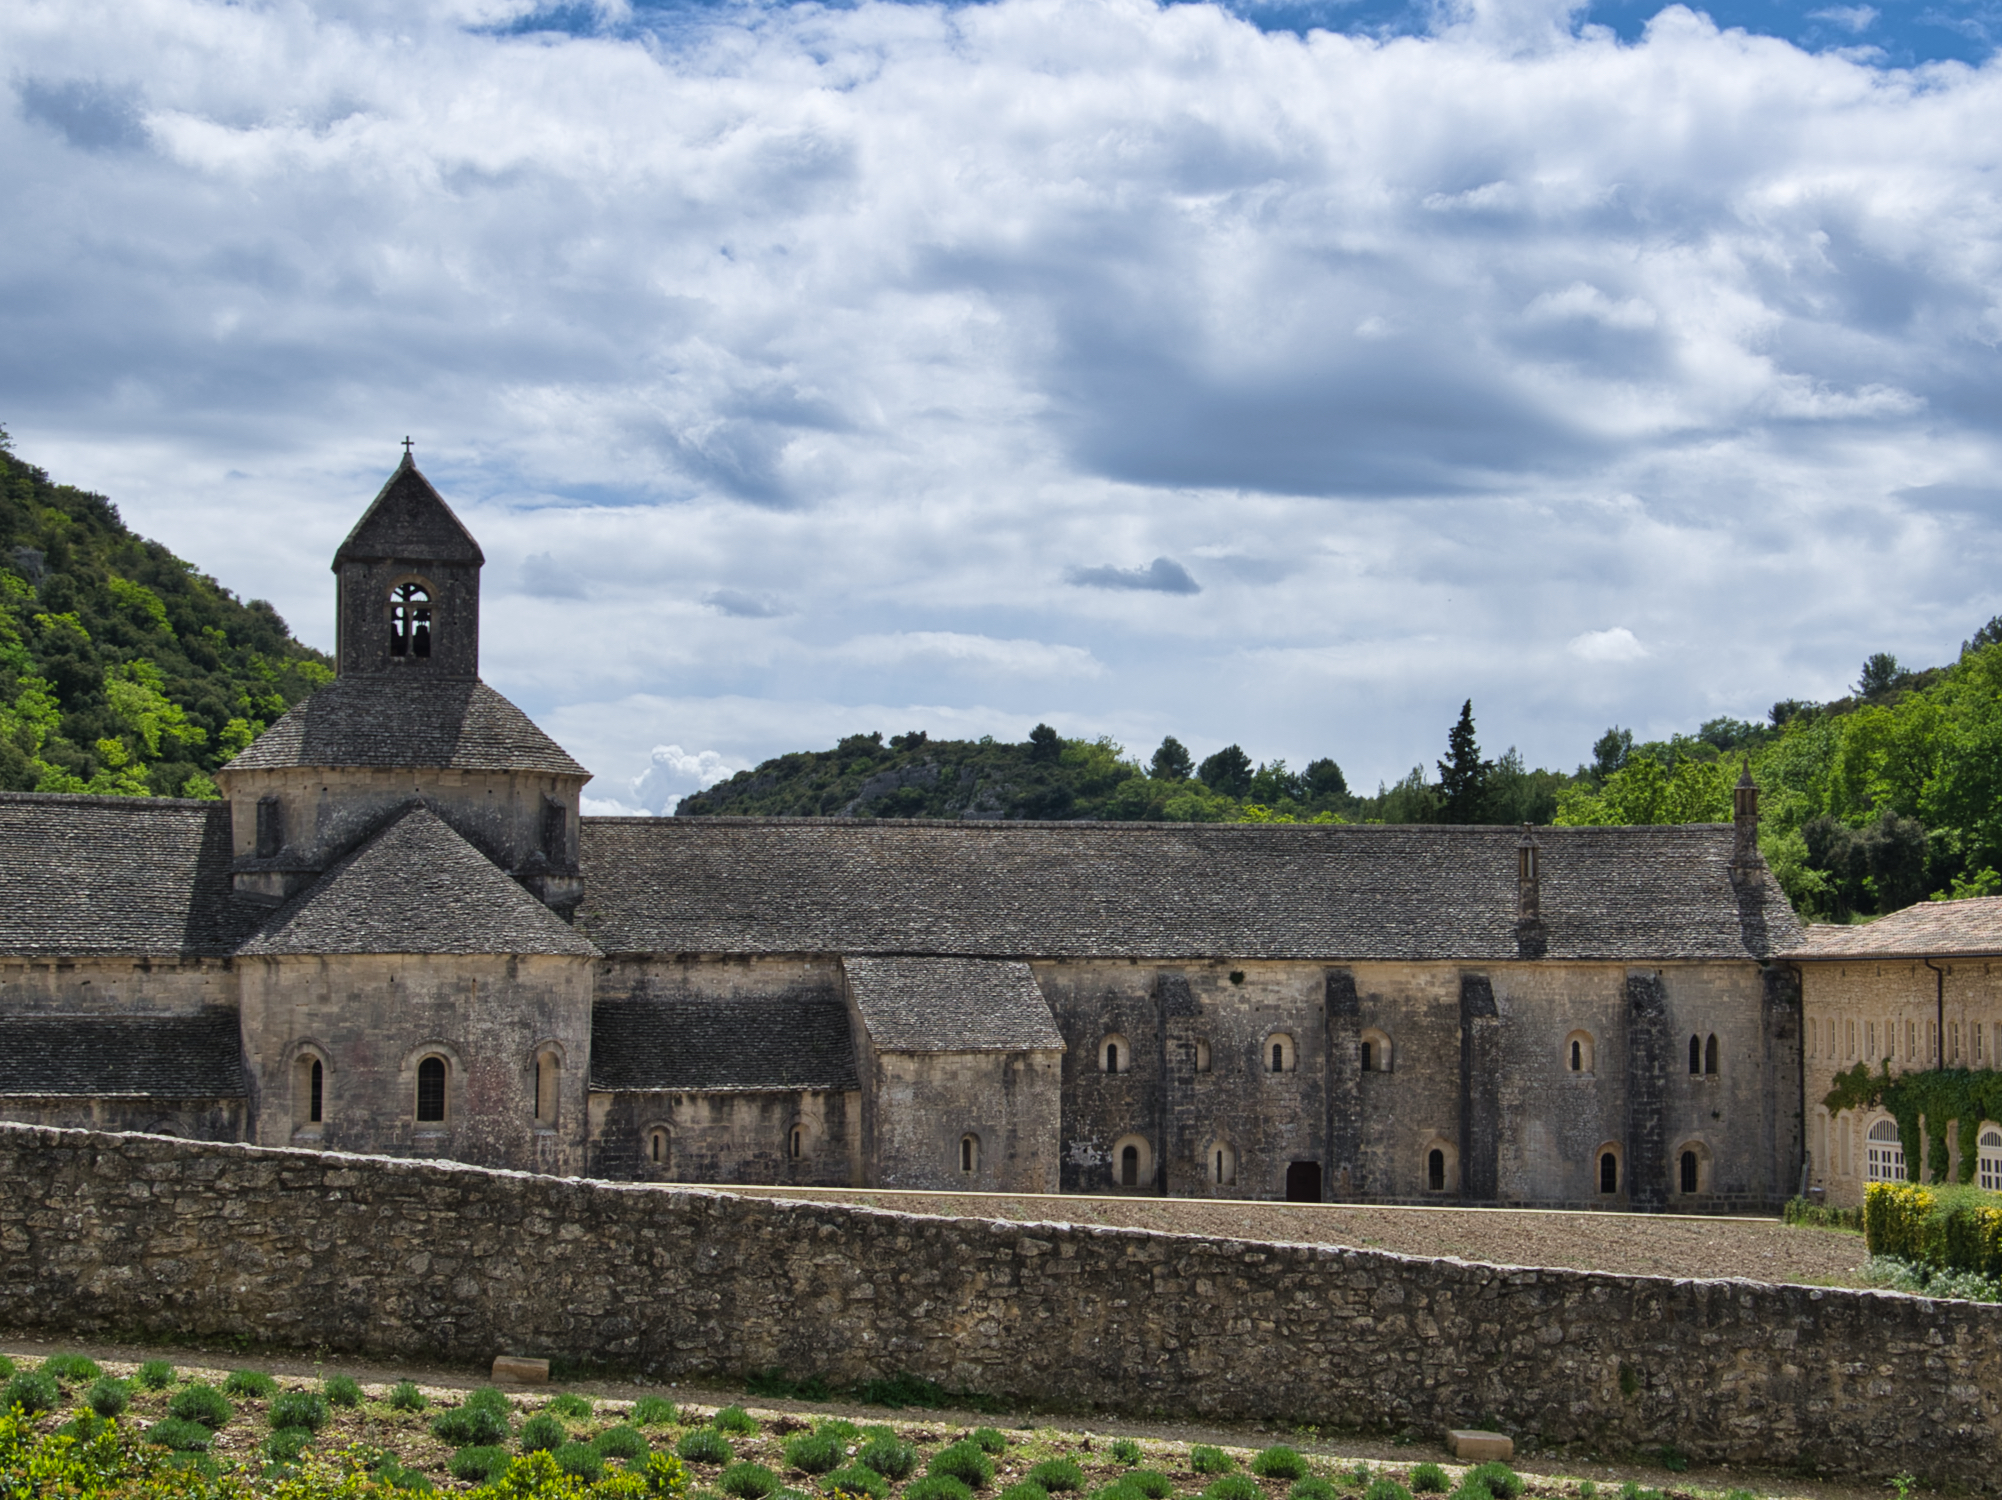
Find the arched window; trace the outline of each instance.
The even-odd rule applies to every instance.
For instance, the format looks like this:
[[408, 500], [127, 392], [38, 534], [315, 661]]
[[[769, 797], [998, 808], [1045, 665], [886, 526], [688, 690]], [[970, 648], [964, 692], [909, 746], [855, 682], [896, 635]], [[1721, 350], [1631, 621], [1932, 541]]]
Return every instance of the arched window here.
[[1359, 1059], [1360, 1071], [1365, 1072], [1372, 1071], [1373, 1059], [1373, 1045], [1371, 1041], [1365, 1040], [1359, 1044]]
[[558, 1123], [561, 1076], [561, 1057], [553, 1047], [545, 1047], [538, 1050], [534, 1059], [534, 1123], [538, 1129], [555, 1129]]
[[420, 1123], [443, 1123], [446, 1118], [446, 1097], [447, 1067], [444, 1059], [435, 1055], [424, 1057], [417, 1067], [416, 1120]]
[[795, 1160], [803, 1159], [807, 1153], [807, 1130], [803, 1124], [794, 1124], [789, 1133], [789, 1156]]
[[1981, 1188], [1992, 1191], [2002, 1191], [2002, 1130], [1988, 1124], [1981, 1129], [1978, 1145], [1978, 1181]]
[[1116, 1033], [1107, 1036], [1100, 1042], [1099, 1057], [1101, 1071], [1108, 1074], [1117, 1074], [1130, 1071], [1132, 1066], [1132, 1049], [1124, 1036]]
[[307, 1118], [310, 1124], [321, 1124], [324, 1120], [324, 1069], [320, 1060], [314, 1059], [310, 1063], [309, 1096]]
[[1882, 1119], [1873, 1124], [1867, 1134], [1867, 1180], [1875, 1182], [1902, 1182], [1907, 1180], [1905, 1155], [1895, 1119]]
[[326, 1072], [323, 1060], [312, 1052], [303, 1052], [295, 1059], [292, 1110], [295, 1130], [310, 1136], [319, 1135], [326, 1116]]
[[1688, 1049], [1688, 1070], [1691, 1076], [1701, 1075], [1702, 1070], [1702, 1044], [1700, 1036], [1692, 1035], [1689, 1040]]
[[1427, 1154], [1427, 1189], [1433, 1192], [1444, 1192], [1446, 1185], [1446, 1163], [1445, 1154], [1442, 1149], [1434, 1147]]
[[1194, 1043], [1194, 1070], [1198, 1073], [1209, 1073], [1212, 1069], [1211, 1046], [1206, 1038], [1197, 1038]]
[[1237, 1175], [1236, 1154], [1233, 1147], [1223, 1142], [1215, 1142], [1210, 1148], [1208, 1155], [1211, 1172], [1211, 1184], [1218, 1187], [1235, 1185]]
[[1583, 1076], [1595, 1073], [1595, 1041], [1590, 1032], [1583, 1030], [1574, 1030], [1565, 1037], [1562, 1056], [1564, 1068], [1571, 1074]]
[[390, 597], [390, 651], [392, 656], [426, 658], [431, 654], [432, 634], [432, 610], [429, 590], [422, 582], [408, 581], [393, 586]]
[[1704, 1051], [1704, 1071], [1706, 1075], [1716, 1075], [1719, 1071], [1719, 1046], [1717, 1037], [1712, 1033], [1706, 1041]]
[[670, 1144], [669, 1133], [665, 1128], [655, 1127], [648, 1131], [646, 1137], [646, 1154], [648, 1165], [655, 1168], [665, 1168], [670, 1158]]
[[971, 1175], [979, 1171], [980, 1143], [976, 1135], [968, 1134], [963, 1136], [960, 1145], [960, 1169], [963, 1174]]
[[1599, 1190], [1601, 1194], [1616, 1194], [1619, 1188], [1619, 1159], [1614, 1151], [1602, 1150], [1599, 1157]]
[[1129, 1144], [1121, 1149], [1119, 1163], [1120, 1185], [1130, 1187], [1137, 1186], [1139, 1178], [1139, 1150], [1137, 1146]]
[[1687, 1194], [1693, 1194], [1699, 1191], [1700, 1177], [1700, 1162], [1697, 1153], [1693, 1150], [1684, 1149], [1680, 1157], [1680, 1192]]
[[1120, 1188], [1144, 1188], [1151, 1183], [1153, 1175], [1152, 1153], [1146, 1138], [1138, 1134], [1129, 1134], [1114, 1142], [1111, 1153], [1111, 1167], [1114, 1186]]
[[1360, 1048], [1360, 1065], [1362, 1071], [1388, 1073], [1392, 1071], [1393, 1058], [1391, 1042], [1387, 1035], [1379, 1029], [1372, 1028], [1362, 1033]]
[[1265, 1045], [1264, 1058], [1270, 1072], [1277, 1074], [1294, 1071], [1296, 1056], [1292, 1038], [1288, 1034], [1280, 1033], [1269, 1037]]

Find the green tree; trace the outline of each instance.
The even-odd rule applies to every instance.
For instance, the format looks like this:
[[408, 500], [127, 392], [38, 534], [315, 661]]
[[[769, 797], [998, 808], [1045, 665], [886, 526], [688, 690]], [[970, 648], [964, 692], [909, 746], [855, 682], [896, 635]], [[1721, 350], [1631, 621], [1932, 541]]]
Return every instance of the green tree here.
[[1171, 782], [1188, 780], [1194, 771], [1193, 759], [1186, 747], [1175, 737], [1170, 735], [1165, 737], [1153, 755], [1149, 769], [1150, 776], [1158, 780]]
[[1231, 744], [1205, 759], [1201, 765], [1198, 779], [1212, 791], [1233, 799], [1243, 798], [1249, 793], [1253, 772], [1253, 761], [1237, 744]]
[[1866, 658], [1855, 691], [1860, 697], [1871, 698], [1883, 696], [1893, 691], [1909, 675], [1900, 665], [1896, 657], [1890, 653], [1878, 652]]
[[1456, 724], [1449, 733], [1448, 758], [1437, 763], [1440, 774], [1440, 822], [1452, 824], [1470, 824], [1482, 821], [1486, 815], [1487, 787], [1492, 764], [1480, 758], [1470, 700], [1466, 700]]
[[1039, 723], [1031, 732], [1029, 739], [1029, 757], [1032, 762], [1045, 763], [1058, 761], [1063, 751], [1063, 742], [1057, 731], [1045, 723]]
[[1350, 795], [1344, 774], [1338, 764], [1331, 758], [1321, 758], [1309, 762], [1303, 771], [1308, 795], [1316, 800], [1344, 800]]

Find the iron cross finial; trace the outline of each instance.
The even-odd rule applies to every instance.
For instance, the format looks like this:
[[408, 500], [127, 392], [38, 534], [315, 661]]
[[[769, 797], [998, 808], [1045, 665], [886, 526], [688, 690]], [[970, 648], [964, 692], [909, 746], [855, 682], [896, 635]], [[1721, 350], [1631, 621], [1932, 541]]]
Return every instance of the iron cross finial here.
[[403, 441], [406, 458], [411, 457], [413, 443], [411, 437], [407, 436]]

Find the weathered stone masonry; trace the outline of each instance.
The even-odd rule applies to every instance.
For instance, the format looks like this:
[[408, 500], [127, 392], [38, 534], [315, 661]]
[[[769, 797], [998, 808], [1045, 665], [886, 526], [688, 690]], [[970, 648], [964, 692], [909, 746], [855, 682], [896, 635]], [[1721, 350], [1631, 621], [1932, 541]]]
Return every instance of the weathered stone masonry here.
[[1505, 1268], [1353, 1250], [1221, 1241], [1140, 1231], [939, 1219], [663, 1187], [540, 1177], [454, 1165], [0, 1124], [0, 1320], [15, 1327], [207, 1337], [475, 1363], [507, 1350], [605, 1360], [660, 1376], [715, 1376], [774, 1366], [844, 1382], [908, 1370], [951, 1386], [1049, 1404], [1436, 1430], [1488, 1418], [1523, 1436], [1614, 1452], [1672, 1442], [1701, 1459], [1882, 1477], [1901, 1472], [1991, 1490], [2002, 1419], [2002, 1308], [1876, 1293]]

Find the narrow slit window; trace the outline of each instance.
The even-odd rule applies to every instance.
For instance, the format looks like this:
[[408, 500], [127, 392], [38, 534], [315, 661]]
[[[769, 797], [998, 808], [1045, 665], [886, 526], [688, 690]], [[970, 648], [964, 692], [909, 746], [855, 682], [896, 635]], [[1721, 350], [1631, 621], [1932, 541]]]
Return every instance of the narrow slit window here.
[[1680, 1157], [1680, 1191], [1686, 1194], [1693, 1194], [1698, 1191], [1700, 1176], [1700, 1163], [1696, 1152], [1692, 1150], [1684, 1150]]
[[1716, 1075], [1719, 1070], [1719, 1046], [1717, 1037], [1713, 1034], [1707, 1038], [1704, 1051], [1704, 1071], [1706, 1075]]
[[[1373, 1044], [1369, 1041], [1363, 1041], [1360, 1045], [1360, 1072], [1370, 1072], [1373, 1068]], [[1275, 1045], [1275, 1056], [1274, 1071], [1278, 1070], [1278, 1057], [1281, 1049]]]
[[316, 1059], [311, 1062], [309, 1076], [308, 1122], [312, 1124], [321, 1124], [324, 1120], [324, 1072], [322, 1062]]
[[668, 1155], [668, 1135], [665, 1130], [657, 1128], [649, 1131], [647, 1139], [647, 1152], [650, 1164], [656, 1166], [661, 1166], [666, 1163]]
[[960, 1169], [964, 1175], [977, 1172], [979, 1164], [979, 1142], [976, 1136], [968, 1135], [963, 1137], [960, 1146]]
[[1614, 1152], [1606, 1151], [1601, 1154], [1599, 1166], [1599, 1191], [1603, 1194], [1615, 1194], [1618, 1190], [1618, 1157]]
[[1434, 1192], [1444, 1192], [1446, 1185], [1446, 1172], [1445, 1155], [1442, 1149], [1434, 1148], [1429, 1151], [1427, 1159], [1427, 1189]]
[[805, 1156], [806, 1134], [804, 1127], [795, 1124], [790, 1133], [789, 1146], [789, 1153], [792, 1159], [797, 1160]]
[[1583, 1072], [1583, 1052], [1582, 1043], [1577, 1040], [1573, 1040], [1570, 1045], [1570, 1070], [1574, 1072]]
[[1688, 1071], [1693, 1076], [1702, 1074], [1702, 1044], [1700, 1036], [1691, 1035], [1688, 1046]]
[[432, 606], [428, 589], [420, 583], [406, 582], [395, 586], [391, 591], [390, 610], [390, 653], [396, 657], [429, 658], [432, 644]]
[[416, 1118], [419, 1123], [442, 1123], [446, 1117], [446, 1086], [447, 1072], [444, 1060], [436, 1056], [429, 1056], [420, 1061], [417, 1072], [417, 1091]]
[[1120, 1159], [1120, 1181], [1122, 1186], [1133, 1187], [1138, 1185], [1139, 1175], [1139, 1151], [1136, 1146], [1128, 1145], [1122, 1149]]

